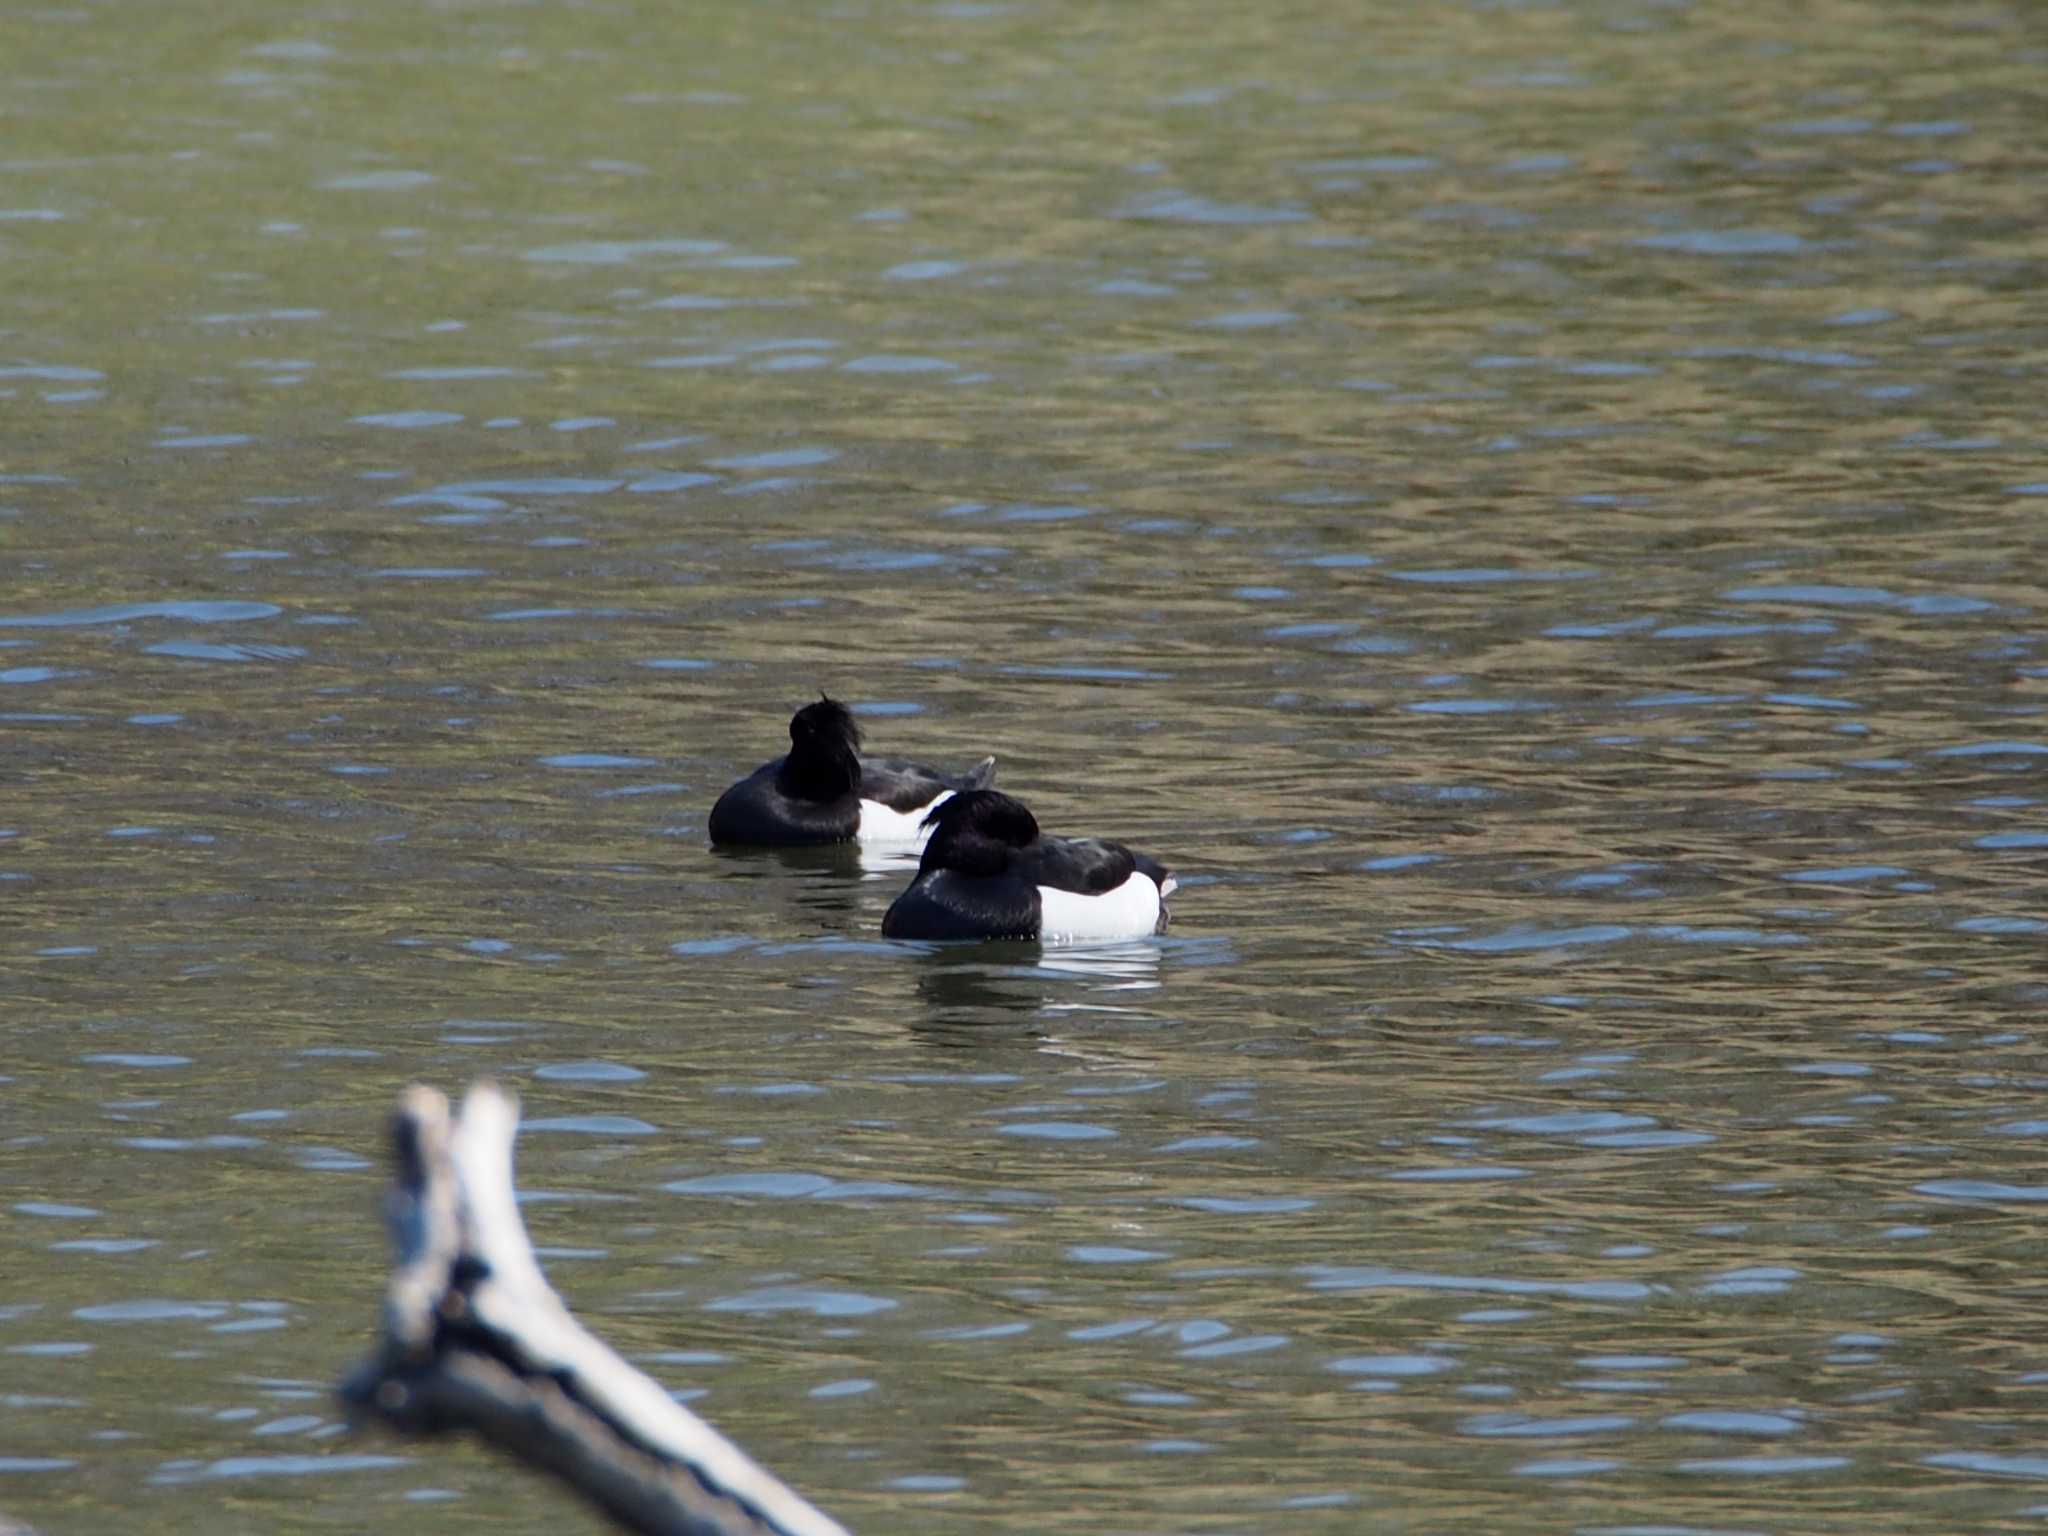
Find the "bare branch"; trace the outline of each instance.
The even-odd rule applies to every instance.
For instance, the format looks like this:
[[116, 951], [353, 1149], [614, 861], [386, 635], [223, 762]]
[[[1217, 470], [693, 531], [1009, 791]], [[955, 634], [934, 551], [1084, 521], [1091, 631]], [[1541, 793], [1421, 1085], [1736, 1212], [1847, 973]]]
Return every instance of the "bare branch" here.
[[655, 1536], [849, 1536], [844, 1527], [811, 1505], [579, 1325], [545, 1280], [517, 1207], [511, 1154], [519, 1114], [512, 1094], [486, 1081], [472, 1087], [455, 1119], [443, 1094], [417, 1085], [406, 1092], [392, 1123], [396, 1170], [385, 1208], [396, 1256], [384, 1303], [384, 1338], [339, 1388], [353, 1418], [378, 1420], [403, 1434], [428, 1435], [465, 1430], [560, 1479], [628, 1530]]

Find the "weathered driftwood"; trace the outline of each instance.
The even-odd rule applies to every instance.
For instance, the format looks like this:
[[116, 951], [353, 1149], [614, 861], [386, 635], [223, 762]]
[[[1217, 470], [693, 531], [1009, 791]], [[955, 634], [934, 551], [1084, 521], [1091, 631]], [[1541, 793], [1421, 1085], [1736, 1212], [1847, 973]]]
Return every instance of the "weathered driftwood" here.
[[472, 1429], [491, 1444], [557, 1477], [628, 1530], [659, 1536], [848, 1536], [844, 1527], [811, 1505], [578, 1324], [541, 1273], [515, 1199], [511, 1151], [519, 1114], [515, 1098], [492, 1083], [478, 1083], [467, 1094], [458, 1119], [441, 1093], [416, 1085], [404, 1094], [392, 1128], [397, 1167], [386, 1205], [396, 1258], [384, 1305], [384, 1338], [339, 1388], [352, 1414], [416, 1436]]

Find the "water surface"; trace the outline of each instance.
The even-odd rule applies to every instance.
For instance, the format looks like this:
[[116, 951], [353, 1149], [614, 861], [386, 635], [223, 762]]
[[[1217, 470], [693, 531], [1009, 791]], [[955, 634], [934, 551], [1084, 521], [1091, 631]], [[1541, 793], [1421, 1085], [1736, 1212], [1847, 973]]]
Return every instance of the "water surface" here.
[[[468, 1449], [345, 1436], [328, 1391], [374, 1324], [381, 1119], [404, 1083], [503, 1076], [524, 1095], [527, 1214], [562, 1291], [626, 1352], [856, 1529], [936, 1533], [2032, 1529], [2047, 1501], [2040, 1324], [2043, 679], [2039, 14], [2025, 6], [1303, 5], [442, 6], [353, 1], [302, 16], [266, 6], [41, 9], [2, 17], [0, 676], [8, 1270], [0, 1508], [49, 1530], [560, 1529], [565, 1506]], [[707, 850], [707, 808], [821, 687], [854, 701], [876, 746], [957, 764], [989, 752], [1046, 823], [1155, 849], [1185, 880], [1167, 937], [1099, 952], [902, 947], [877, 938], [902, 869]]]

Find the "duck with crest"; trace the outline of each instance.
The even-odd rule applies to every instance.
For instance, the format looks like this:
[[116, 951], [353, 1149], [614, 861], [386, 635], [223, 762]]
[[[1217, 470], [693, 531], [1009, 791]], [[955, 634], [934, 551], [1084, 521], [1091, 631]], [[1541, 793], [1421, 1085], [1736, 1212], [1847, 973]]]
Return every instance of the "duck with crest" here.
[[1056, 943], [1141, 937], [1163, 930], [1168, 920], [1165, 898], [1178, 884], [1158, 861], [1110, 840], [1042, 836], [1034, 815], [1020, 801], [990, 788], [960, 792], [935, 807], [924, 819], [931, 832], [915, 879], [890, 907], [881, 928], [885, 937], [905, 939], [1014, 939]]
[[991, 756], [959, 775], [895, 758], [863, 758], [862, 733], [851, 711], [839, 701], [823, 696], [798, 710], [789, 724], [791, 749], [725, 790], [714, 806], [707, 826], [712, 843], [727, 846], [804, 846], [854, 842], [919, 844], [928, 834], [925, 824], [932, 811], [960, 792], [983, 789], [994, 781], [995, 759]]

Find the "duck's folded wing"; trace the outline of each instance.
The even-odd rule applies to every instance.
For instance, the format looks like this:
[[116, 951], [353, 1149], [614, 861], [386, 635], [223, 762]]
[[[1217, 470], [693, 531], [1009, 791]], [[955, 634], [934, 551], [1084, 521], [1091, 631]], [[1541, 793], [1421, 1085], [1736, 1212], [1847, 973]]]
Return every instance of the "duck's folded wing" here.
[[862, 759], [861, 798], [880, 803], [905, 814], [926, 807], [945, 793], [986, 786], [994, 777], [994, 758], [989, 758], [964, 774], [952, 775], [923, 764], [892, 758]]
[[1120, 888], [1138, 868], [1137, 856], [1121, 844], [1105, 840], [1087, 838], [1071, 839], [1046, 837], [1018, 853], [1014, 867], [1038, 886], [1088, 895], [1103, 894]]

